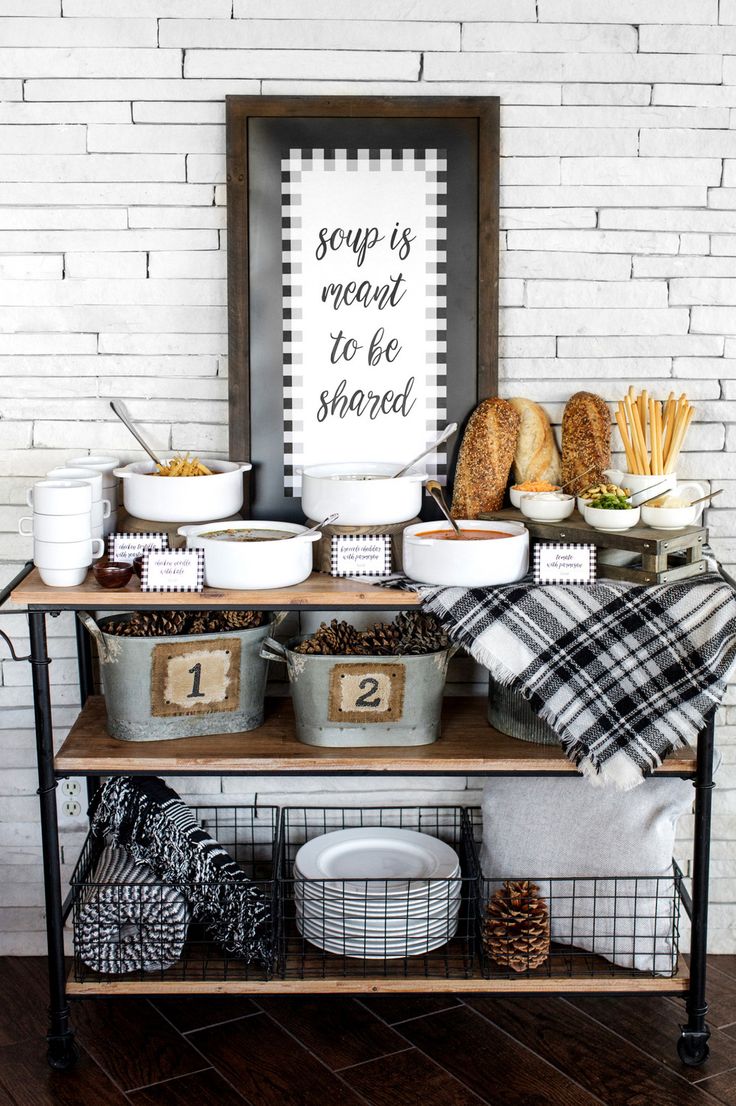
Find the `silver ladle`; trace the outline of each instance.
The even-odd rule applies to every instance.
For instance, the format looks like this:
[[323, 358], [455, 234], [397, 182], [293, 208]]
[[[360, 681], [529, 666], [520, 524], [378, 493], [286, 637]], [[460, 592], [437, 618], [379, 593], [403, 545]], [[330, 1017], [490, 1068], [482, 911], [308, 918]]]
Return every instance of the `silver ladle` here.
[[156, 464], [161, 467], [165, 467], [163, 463], [150, 446], [141, 435], [133, 423], [130, 415], [124, 402], [120, 400], [110, 400], [110, 407], [116, 415], [126, 427]]
[[446, 503], [442, 489], [439, 483], [434, 480], [428, 480], [425, 486], [427, 492], [435, 501], [446, 519], [451, 525], [458, 537], [461, 537], [461, 531], [456, 522], [452, 517]]
[[445, 442], [456, 433], [458, 428], [457, 423], [450, 423], [442, 433], [440, 437], [402, 468], [392, 475], [391, 479], [399, 477], [403, 475], [415, 464]]

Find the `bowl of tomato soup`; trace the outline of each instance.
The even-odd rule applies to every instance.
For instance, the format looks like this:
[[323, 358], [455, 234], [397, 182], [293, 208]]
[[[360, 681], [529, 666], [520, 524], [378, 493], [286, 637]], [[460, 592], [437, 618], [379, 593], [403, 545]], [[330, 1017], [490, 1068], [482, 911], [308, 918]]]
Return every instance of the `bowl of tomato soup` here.
[[529, 534], [527, 528], [520, 522], [472, 520], [458, 520], [460, 535], [456, 534], [448, 522], [424, 522], [407, 527], [403, 533], [403, 568], [407, 576], [417, 582], [438, 585], [476, 587], [515, 582], [527, 574], [529, 563]]

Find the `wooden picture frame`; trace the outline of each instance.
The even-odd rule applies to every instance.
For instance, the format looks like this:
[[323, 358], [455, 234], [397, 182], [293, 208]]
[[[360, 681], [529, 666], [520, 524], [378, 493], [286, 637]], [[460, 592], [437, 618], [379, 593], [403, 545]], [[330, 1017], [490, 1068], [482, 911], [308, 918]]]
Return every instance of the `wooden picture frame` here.
[[[498, 209], [499, 99], [494, 97], [282, 97], [228, 96], [227, 102], [228, 310], [229, 340], [229, 453], [231, 458], [252, 460], [254, 471], [245, 475], [245, 517], [302, 520], [299, 499], [288, 485], [291, 426], [288, 376], [284, 378], [285, 343], [283, 302], [288, 302], [288, 266], [282, 266], [283, 213], [281, 187], [288, 155], [364, 156], [387, 155], [443, 153], [447, 183], [446, 220], [446, 325], [443, 333], [446, 344], [446, 397], [443, 420], [463, 423], [479, 400], [498, 392]], [[442, 464], [442, 471], [452, 472], [459, 434]], [[371, 459], [392, 460], [405, 452], [394, 444], [388, 455]]]

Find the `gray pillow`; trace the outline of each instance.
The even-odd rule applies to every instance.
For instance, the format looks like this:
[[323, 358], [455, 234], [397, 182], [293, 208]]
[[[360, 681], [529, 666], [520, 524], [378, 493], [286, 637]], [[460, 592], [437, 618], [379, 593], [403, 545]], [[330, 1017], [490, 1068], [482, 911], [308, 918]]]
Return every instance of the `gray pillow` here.
[[505, 879], [532, 879], [549, 905], [552, 940], [598, 954], [619, 966], [668, 975], [675, 969], [673, 848], [678, 817], [690, 811], [695, 792], [690, 780], [651, 778], [632, 791], [592, 788], [583, 777], [517, 778], [493, 778], [486, 783], [483, 794], [481, 865], [488, 895]]

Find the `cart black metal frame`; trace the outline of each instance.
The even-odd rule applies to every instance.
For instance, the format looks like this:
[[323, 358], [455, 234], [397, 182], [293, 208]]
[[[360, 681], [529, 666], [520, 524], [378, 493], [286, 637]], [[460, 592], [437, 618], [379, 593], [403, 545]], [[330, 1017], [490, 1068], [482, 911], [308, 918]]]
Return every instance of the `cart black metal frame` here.
[[[63, 900], [56, 795], [59, 780], [70, 773], [57, 771], [54, 760], [52, 706], [45, 616], [78, 609], [80, 605], [65, 601], [61, 590], [58, 601], [28, 605], [30, 656], [17, 658], [7, 635], [0, 632], [15, 659], [31, 663], [38, 776], [48, 955], [49, 1001], [48, 1062], [53, 1069], [69, 1069], [78, 1057], [68, 1002], [64, 948], [64, 924], [72, 908], [71, 895]], [[684, 1064], [695, 1067], [705, 1061], [709, 1053], [706, 990], [706, 952], [708, 913], [708, 890], [715, 726], [715, 709], [698, 736], [695, 773], [695, 826], [692, 859], [692, 891], [690, 895], [681, 882], [681, 904], [691, 920], [690, 963], [689, 984], [685, 993], [686, 1019], [677, 1042], [677, 1051]], [[79, 624], [76, 629], [81, 703], [85, 703], [94, 686], [90, 637]], [[34, 567], [30, 561], [0, 593], [0, 609]], [[247, 767], [241, 771], [208, 769], [207, 775], [260, 775]], [[90, 793], [99, 785], [99, 775], [82, 770], [75, 774], [86, 777]], [[187, 607], [186, 599], [172, 601], [171, 595], [162, 597], [160, 608]], [[430, 776], [436, 773], [464, 775], [469, 774], [430, 766], [420, 774]], [[105, 608], [126, 609], [130, 604], [104, 597]], [[363, 603], [361, 608], [383, 609], [380, 592], [374, 601]], [[494, 993], [494, 980], [483, 980], [483, 992]], [[249, 603], [244, 593], [243, 605], [268, 609], [267, 603]], [[191, 768], [178, 771], [167, 771], [166, 775], [192, 774]], [[229, 606], [213, 597], [212, 609]], [[563, 774], [546, 771], [524, 773], [530, 775]], [[303, 774], [330, 774], [306, 769]], [[694, 778], [692, 773], [669, 773]], [[405, 775], [399, 769], [388, 774]]]

